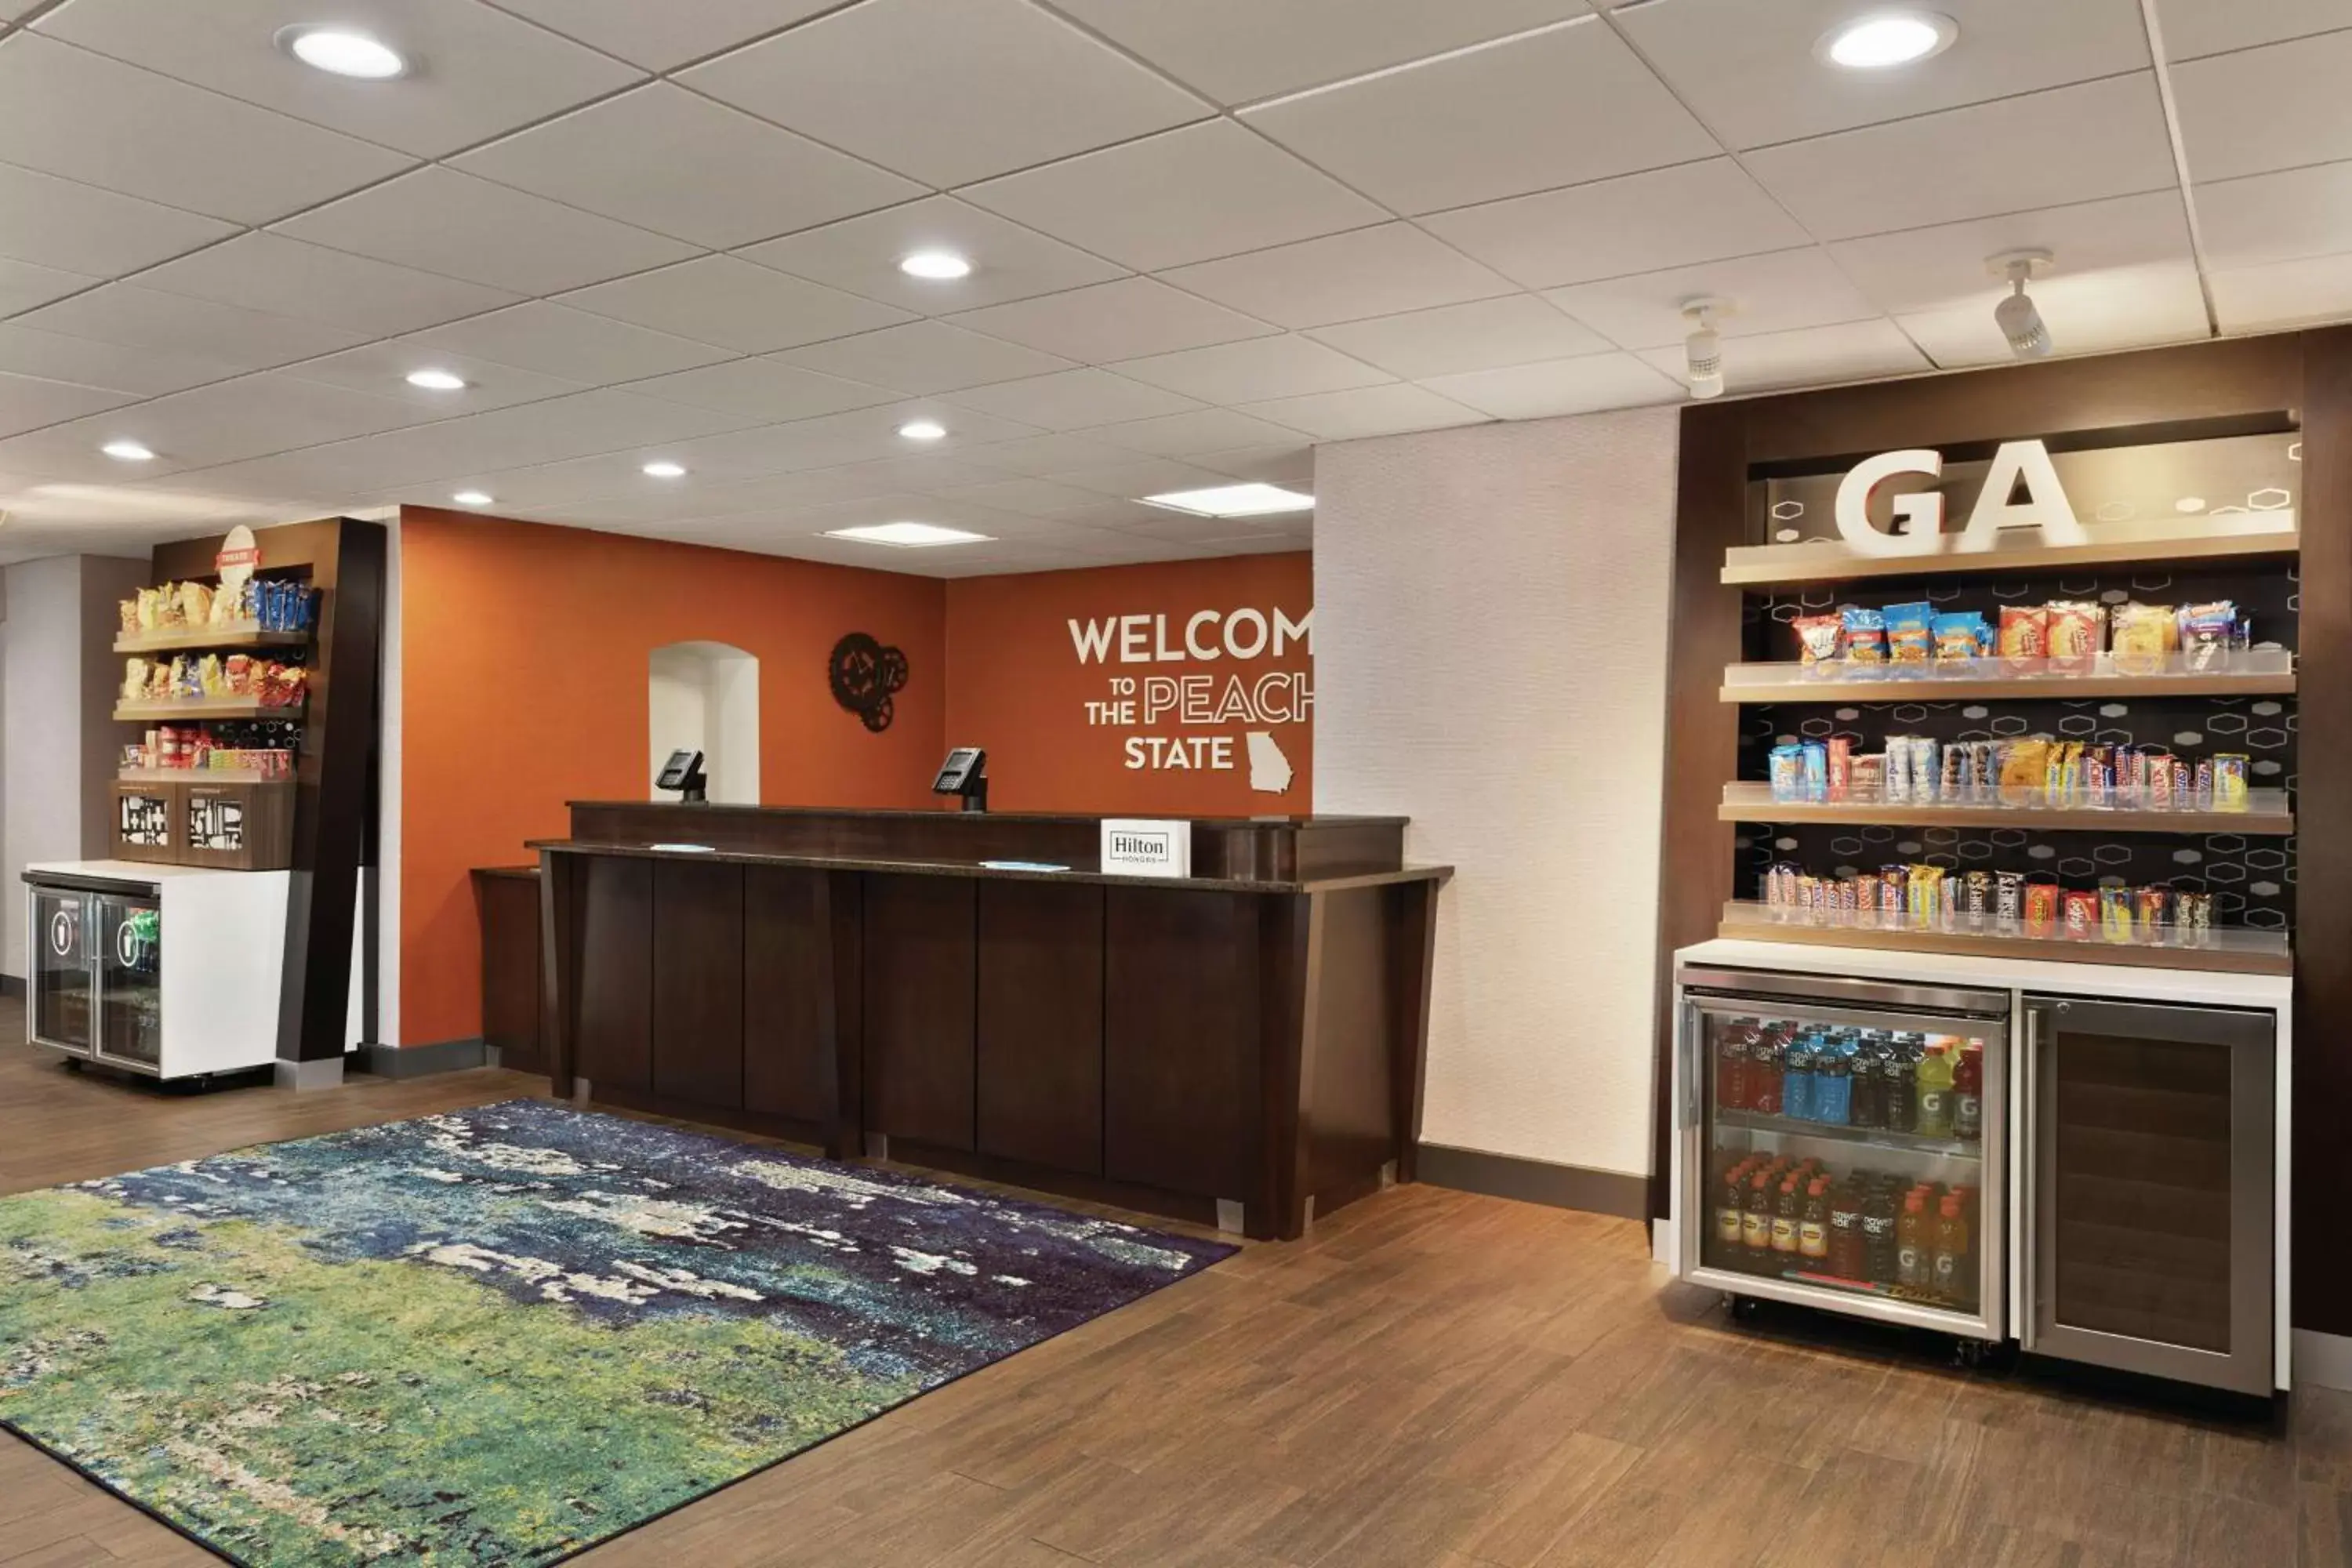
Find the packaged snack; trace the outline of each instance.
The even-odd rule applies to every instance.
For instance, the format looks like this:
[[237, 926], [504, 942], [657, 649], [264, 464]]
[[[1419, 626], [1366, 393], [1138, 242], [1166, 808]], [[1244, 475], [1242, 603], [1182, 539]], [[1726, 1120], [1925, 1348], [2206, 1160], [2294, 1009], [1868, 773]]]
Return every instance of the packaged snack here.
[[131, 657], [125, 660], [123, 679], [118, 693], [119, 700], [133, 704], [145, 700], [150, 679], [148, 659], [138, 657]]
[[2103, 744], [2095, 744], [2084, 748], [2081, 772], [2082, 781], [2080, 798], [2095, 806], [2108, 806], [2114, 802], [2116, 778], [2112, 747]]
[[1802, 775], [1801, 747], [1791, 743], [1774, 746], [1769, 755], [1769, 777], [1772, 797], [1777, 802], [1791, 802], [1802, 799]]
[[1885, 799], [1888, 758], [1885, 753], [1853, 754], [1849, 760], [1849, 792], [1852, 799], [1866, 802], [1877, 802]]
[[2127, 603], [2114, 611], [2111, 641], [2114, 668], [2119, 673], [2145, 675], [2161, 673], [2177, 637], [2174, 607]]
[[2194, 769], [2186, 759], [2173, 758], [2170, 766], [2170, 782], [2173, 804], [2177, 809], [2187, 809], [2194, 804]]
[[2102, 887], [2098, 892], [2101, 934], [2107, 942], [2128, 943], [2134, 940], [2134, 902], [2131, 889], [2121, 887]]
[[2159, 887], [2147, 887], [2136, 889], [2134, 914], [2136, 923], [2144, 940], [2156, 938], [2168, 921], [2168, 889]]
[[2001, 763], [1998, 789], [2000, 801], [2003, 805], [2024, 806], [2035, 805], [2042, 799], [2047, 788], [2052, 743], [2044, 737], [2023, 737], [2011, 742]]
[[2061, 889], [2055, 883], [2035, 880], [2025, 885], [2023, 901], [2025, 931], [2030, 936], [2049, 937], [2056, 931], [2059, 920]]
[[1883, 916], [1893, 917], [1899, 916], [1904, 912], [1907, 895], [1907, 869], [1899, 864], [1883, 867], [1880, 875], [1880, 891], [1879, 909]]
[[1909, 736], [1888, 736], [1885, 748], [1881, 798], [1890, 804], [1906, 804], [1912, 799]]
[[2203, 931], [2210, 930], [2212, 909], [2210, 892], [2177, 892], [2174, 897], [2176, 928], [2190, 931]]
[[1928, 662], [1933, 649], [1933, 606], [1924, 602], [1888, 606], [1882, 614], [1887, 646], [1887, 661], [1892, 664], [1916, 664]]
[[1942, 664], [1973, 660], [1982, 654], [1980, 637], [1984, 625], [1982, 615], [1970, 612], [1941, 614], [1934, 616], [1931, 622], [1936, 661]]
[[1845, 658], [1851, 664], [1874, 666], [1884, 662], [1885, 652], [1885, 619], [1877, 609], [1860, 606], [1845, 606], [1841, 613]]
[[1958, 803], [1969, 799], [1973, 792], [1973, 772], [1968, 742], [1956, 742], [1943, 747], [1940, 780], [1936, 797], [1947, 803]]
[[1910, 740], [1912, 777], [1910, 793], [1913, 801], [1922, 804], [1933, 803], [1937, 797], [1937, 784], [1940, 770], [1939, 743], [1931, 737], [1916, 736]]
[[2200, 759], [2194, 765], [2189, 802], [2199, 810], [2210, 810], [2213, 808], [2215, 772], [2211, 758]]
[[209, 625], [215, 629], [229, 628], [247, 624], [253, 619], [247, 609], [252, 584], [248, 581], [236, 590], [224, 589], [215, 595], [209, 614]]
[[1914, 865], [1910, 869], [1907, 887], [1908, 908], [1906, 913], [1916, 921], [1940, 923], [1942, 910], [1944, 869], [1929, 865]]
[[2211, 810], [2242, 812], [2250, 807], [2250, 758], [2244, 754], [2220, 753], [2210, 759], [2212, 771]]
[[2100, 900], [2096, 893], [2080, 890], [2066, 890], [2062, 897], [2063, 933], [2070, 940], [2087, 941], [2096, 934], [2100, 927]]
[[1840, 652], [1843, 623], [1838, 616], [1833, 614], [1796, 617], [1790, 624], [1798, 637], [1801, 664], [1810, 667], [1824, 665], [1835, 659]]
[[202, 628], [208, 625], [213, 595], [210, 589], [202, 583], [187, 582], [177, 585], [176, 591], [182, 624], [191, 628]]
[[2173, 759], [2167, 752], [2144, 753], [2142, 760], [2147, 774], [2141, 798], [2142, 807], [2152, 810], [2169, 810], [2175, 807]]
[[1991, 873], [1982, 869], [1971, 869], [1962, 878], [1963, 898], [1963, 912], [1973, 921], [1979, 921], [1992, 911], [1993, 891]]
[[226, 688], [230, 694], [239, 696], [251, 695], [253, 690], [252, 658], [246, 654], [232, 654], [224, 660], [223, 672]]
[[2001, 607], [1999, 637], [1999, 653], [2014, 673], [2036, 673], [2048, 656], [2049, 609], [2042, 605], [2010, 605]]
[[1826, 798], [1832, 801], [1843, 801], [1849, 798], [1852, 774], [1852, 742], [1850, 737], [1833, 734], [1826, 742]]
[[1801, 743], [1801, 795], [1803, 800], [1819, 802], [1827, 798], [1828, 789], [1827, 746], [1821, 741], [1807, 741]]
[[2013, 928], [2023, 916], [2024, 878], [2022, 873], [2010, 870], [1994, 872], [1993, 914], [2004, 928]]
[[2228, 600], [2183, 607], [2179, 618], [2178, 632], [2186, 668], [2196, 672], [2223, 668], [2237, 639], [2238, 621], [2235, 605]]
[[139, 616], [139, 602], [135, 597], [119, 602], [120, 631], [125, 635], [135, 635], [142, 629]]
[[2105, 623], [2105, 608], [2096, 603], [2061, 601], [2049, 604], [2047, 630], [2048, 668], [2053, 674], [2079, 675], [2094, 672], [2102, 646]]
[[205, 654], [198, 660], [197, 683], [203, 694], [208, 697], [219, 697], [227, 695], [228, 690], [226, 681], [222, 659], [217, 654]]

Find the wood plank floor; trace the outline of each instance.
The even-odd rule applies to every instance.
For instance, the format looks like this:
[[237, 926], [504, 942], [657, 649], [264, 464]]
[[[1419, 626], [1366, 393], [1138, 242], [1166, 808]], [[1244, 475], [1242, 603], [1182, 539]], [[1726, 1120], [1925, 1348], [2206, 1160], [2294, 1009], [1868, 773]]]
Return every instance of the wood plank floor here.
[[[1794, 1315], [1755, 1331], [1727, 1323], [1713, 1296], [1664, 1281], [1633, 1224], [1417, 1186], [1388, 1193], [1337, 1215], [1301, 1244], [1255, 1246], [1211, 1271], [980, 1373], [577, 1560], [593, 1567], [1085, 1568], [1089, 1564], [1189, 1568], [2352, 1568], [2352, 1396], [2304, 1391], [2284, 1433], [2093, 1397], [2011, 1376], [1961, 1374], [1896, 1340]], [[531, 1092], [545, 1081], [488, 1070], [298, 1096], [266, 1089], [190, 1098], [74, 1074], [22, 1046], [18, 1012], [0, 1004], [0, 1191], [14, 1191]], [[0, 1565], [205, 1564], [215, 1560], [26, 1445], [0, 1433]]]

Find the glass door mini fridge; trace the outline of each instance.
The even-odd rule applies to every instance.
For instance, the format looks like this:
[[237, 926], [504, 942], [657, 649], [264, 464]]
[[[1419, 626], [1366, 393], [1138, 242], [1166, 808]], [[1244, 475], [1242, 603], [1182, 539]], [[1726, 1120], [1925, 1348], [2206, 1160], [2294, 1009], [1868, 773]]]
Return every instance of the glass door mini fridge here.
[[1768, 1299], [1956, 1334], [1968, 1359], [2006, 1338], [2006, 1195], [2011, 993], [1684, 965], [1680, 972], [1676, 1100], [1679, 1176], [1674, 1213], [1682, 1277], [1743, 1300]]
[[31, 1041], [77, 1057], [149, 1073], [161, 1071], [163, 1046], [162, 970], [162, 904], [158, 889], [132, 885], [37, 883], [27, 887], [31, 929], [39, 951], [32, 983]]

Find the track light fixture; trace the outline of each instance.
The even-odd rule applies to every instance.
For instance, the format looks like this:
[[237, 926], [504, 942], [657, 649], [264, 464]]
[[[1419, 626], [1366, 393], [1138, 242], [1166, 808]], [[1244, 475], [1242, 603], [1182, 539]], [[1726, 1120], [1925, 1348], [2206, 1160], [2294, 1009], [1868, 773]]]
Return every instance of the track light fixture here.
[[2055, 345], [2037, 306], [2026, 291], [2029, 281], [2049, 270], [2054, 260], [2053, 253], [2040, 247], [2002, 252], [1987, 258], [1986, 267], [1991, 275], [2007, 279], [2012, 291], [1999, 301], [1993, 315], [2012, 353], [2021, 361], [2049, 357]]
[[1736, 303], [1717, 297], [1702, 297], [1684, 301], [1680, 313], [1692, 329], [1686, 340], [1687, 384], [1693, 398], [1710, 399], [1725, 392], [1721, 342], [1716, 325], [1717, 319], [1736, 313]]

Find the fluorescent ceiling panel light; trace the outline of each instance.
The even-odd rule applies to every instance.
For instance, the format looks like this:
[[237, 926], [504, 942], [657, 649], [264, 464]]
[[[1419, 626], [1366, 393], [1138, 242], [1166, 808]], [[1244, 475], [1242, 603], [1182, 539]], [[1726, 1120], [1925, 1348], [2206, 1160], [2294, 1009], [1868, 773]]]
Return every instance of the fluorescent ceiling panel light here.
[[100, 449], [105, 455], [121, 461], [142, 462], [153, 459], [156, 454], [144, 445], [132, 440], [123, 439], [107, 442]]
[[972, 270], [971, 263], [960, 254], [942, 250], [923, 250], [908, 255], [899, 261], [899, 269], [908, 276], [929, 280], [955, 280], [968, 276]]
[[897, 434], [905, 438], [917, 441], [934, 441], [943, 438], [947, 433], [945, 426], [933, 420], [916, 420], [898, 426]]
[[688, 470], [683, 466], [673, 461], [658, 460], [645, 464], [640, 470], [646, 476], [660, 479], [675, 479], [684, 477]]
[[826, 531], [823, 536], [899, 548], [921, 548], [987, 542], [993, 536], [917, 521], [898, 521], [861, 526]]
[[454, 501], [459, 504], [471, 507], [486, 506], [491, 504], [494, 498], [486, 492], [469, 489], [457, 492], [452, 498]]
[[1147, 504], [1201, 516], [1218, 518], [1244, 518], [1310, 510], [1314, 505], [1313, 496], [1265, 483], [1247, 483], [1155, 495], [1140, 499]]
[[408, 374], [404, 379], [409, 384], [422, 389], [438, 391], [452, 391], [463, 389], [468, 384], [464, 379], [450, 372], [437, 369], [423, 369]]
[[395, 79], [405, 74], [409, 65], [401, 54], [367, 34], [349, 29], [321, 26], [299, 26], [284, 29], [276, 37], [279, 47], [302, 62], [322, 71], [351, 78], [373, 80]]
[[1880, 69], [1913, 63], [1940, 53], [1955, 40], [1958, 27], [1951, 18], [1930, 11], [1880, 12], [1856, 18], [1827, 33], [1817, 47], [1817, 55], [1831, 63], [1852, 69]]

